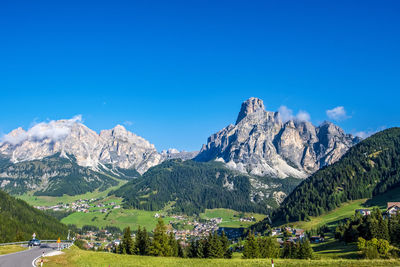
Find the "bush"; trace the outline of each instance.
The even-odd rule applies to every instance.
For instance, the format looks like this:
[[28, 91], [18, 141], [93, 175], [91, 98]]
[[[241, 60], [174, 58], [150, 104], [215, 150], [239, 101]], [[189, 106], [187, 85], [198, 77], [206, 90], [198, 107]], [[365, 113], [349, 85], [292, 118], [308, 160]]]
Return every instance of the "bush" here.
[[382, 258], [386, 258], [389, 256], [390, 246], [389, 242], [387, 240], [374, 238], [368, 241], [367, 241], [363, 238], [360, 237], [357, 244], [359, 249], [362, 253], [365, 258], [371, 259]]

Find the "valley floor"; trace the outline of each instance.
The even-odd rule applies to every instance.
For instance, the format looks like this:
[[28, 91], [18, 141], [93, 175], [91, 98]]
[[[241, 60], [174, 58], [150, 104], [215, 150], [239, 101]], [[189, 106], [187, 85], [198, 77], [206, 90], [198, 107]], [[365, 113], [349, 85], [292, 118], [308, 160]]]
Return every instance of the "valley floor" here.
[[[226, 266], [254, 267], [261, 266], [270, 266], [271, 262], [270, 259], [257, 259], [247, 260], [241, 259], [239, 253], [232, 259], [188, 259], [174, 258], [154, 257], [142, 256], [120, 255], [110, 253], [86, 251], [80, 250], [73, 246], [70, 250], [65, 250], [65, 254], [46, 258], [45, 263], [46, 267], [64, 266], [75, 267], [96, 267], [100, 266], [121, 267], [148, 266], [182, 266], [180, 267], [188, 266], [192, 267], [203, 266], [215, 266], [219, 267]], [[362, 260], [340, 259], [299, 260], [274, 259], [275, 266], [283, 267], [288, 266], [355, 266], [359, 267], [370, 266], [400, 266], [400, 260]]]

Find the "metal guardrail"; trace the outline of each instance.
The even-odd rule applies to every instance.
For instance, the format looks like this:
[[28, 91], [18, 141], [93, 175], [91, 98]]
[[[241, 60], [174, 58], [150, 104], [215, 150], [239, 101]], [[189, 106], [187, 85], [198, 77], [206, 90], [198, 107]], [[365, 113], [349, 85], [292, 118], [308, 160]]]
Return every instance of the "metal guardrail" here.
[[[23, 244], [27, 244], [30, 242], [28, 241], [22, 241], [20, 242], [3, 243], [0, 243], [0, 246], [13, 245]], [[55, 243], [58, 241], [56, 240], [40, 240], [42, 244], [43, 243]], [[71, 240], [60, 240], [62, 244], [63, 243], [73, 243], [73, 241]]]

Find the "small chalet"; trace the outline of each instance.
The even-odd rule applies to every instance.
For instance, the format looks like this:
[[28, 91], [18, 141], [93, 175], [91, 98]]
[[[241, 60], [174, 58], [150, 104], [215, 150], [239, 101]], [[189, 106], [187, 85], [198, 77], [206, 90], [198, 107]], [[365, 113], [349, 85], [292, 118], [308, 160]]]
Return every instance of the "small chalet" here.
[[400, 213], [400, 202], [388, 202], [387, 205], [387, 215], [389, 216], [397, 214], [395, 213]]
[[371, 214], [371, 210], [367, 209], [356, 209], [356, 213], [360, 213], [361, 215], [366, 216]]

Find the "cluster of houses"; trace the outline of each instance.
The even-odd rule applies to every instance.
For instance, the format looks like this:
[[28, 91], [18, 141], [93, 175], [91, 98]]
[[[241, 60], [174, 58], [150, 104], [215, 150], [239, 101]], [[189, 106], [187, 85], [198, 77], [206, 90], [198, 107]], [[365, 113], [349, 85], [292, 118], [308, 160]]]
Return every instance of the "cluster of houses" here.
[[[287, 227], [282, 228], [284, 229], [278, 228], [272, 229], [271, 234], [271, 236], [276, 236], [279, 244], [282, 245], [286, 242], [289, 242], [296, 243], [302, 240], [306, 237], [305, 231], [303, 229]], [[324, 237], [323, 237], [319, 235], [315, 235], [317, 236], [312, 236], [309, 238], [311, 243], [319, 243], [324, 242]]]
[[[118, 209], [122, 207], [114, 202], [113, 202], [106, 204], [100, 203], [96, 204], [92, 204], [99, 201], [101, 201], [101, 199], [97, 199], [91, 198], [93, 199], [80, 199], [75, 201], [71, 203], [67, 203], [65, 204], [63, 203], [51, 206], [35, 206], [36, 209], [43, 210], [64, 211], [81, 212], [85, 213], [97, 211], [104, 213], [112, 209]], [[101, 208], [103, 209], [98, 210], [90, 210], [90, 208], [97, 208], [95, 207]]]
[[185, 225], [190, 226], [191, 230], [187, 229], [172, 229], [171, 232], [173, 232], [177, 240], [179, 239], [184, 241], [194, 237], [202, 237], [207, 236], [211, 233], [218, 230], [219, 226], [218, 225], [224, 220], [221, 218], [212, 218], [208, 220], [204, 221], [188, 220], [188, 216], [176, 215], [170, 216], [176, 220], [168, 222], [172, 225], [178, 222], [182, 223]]

